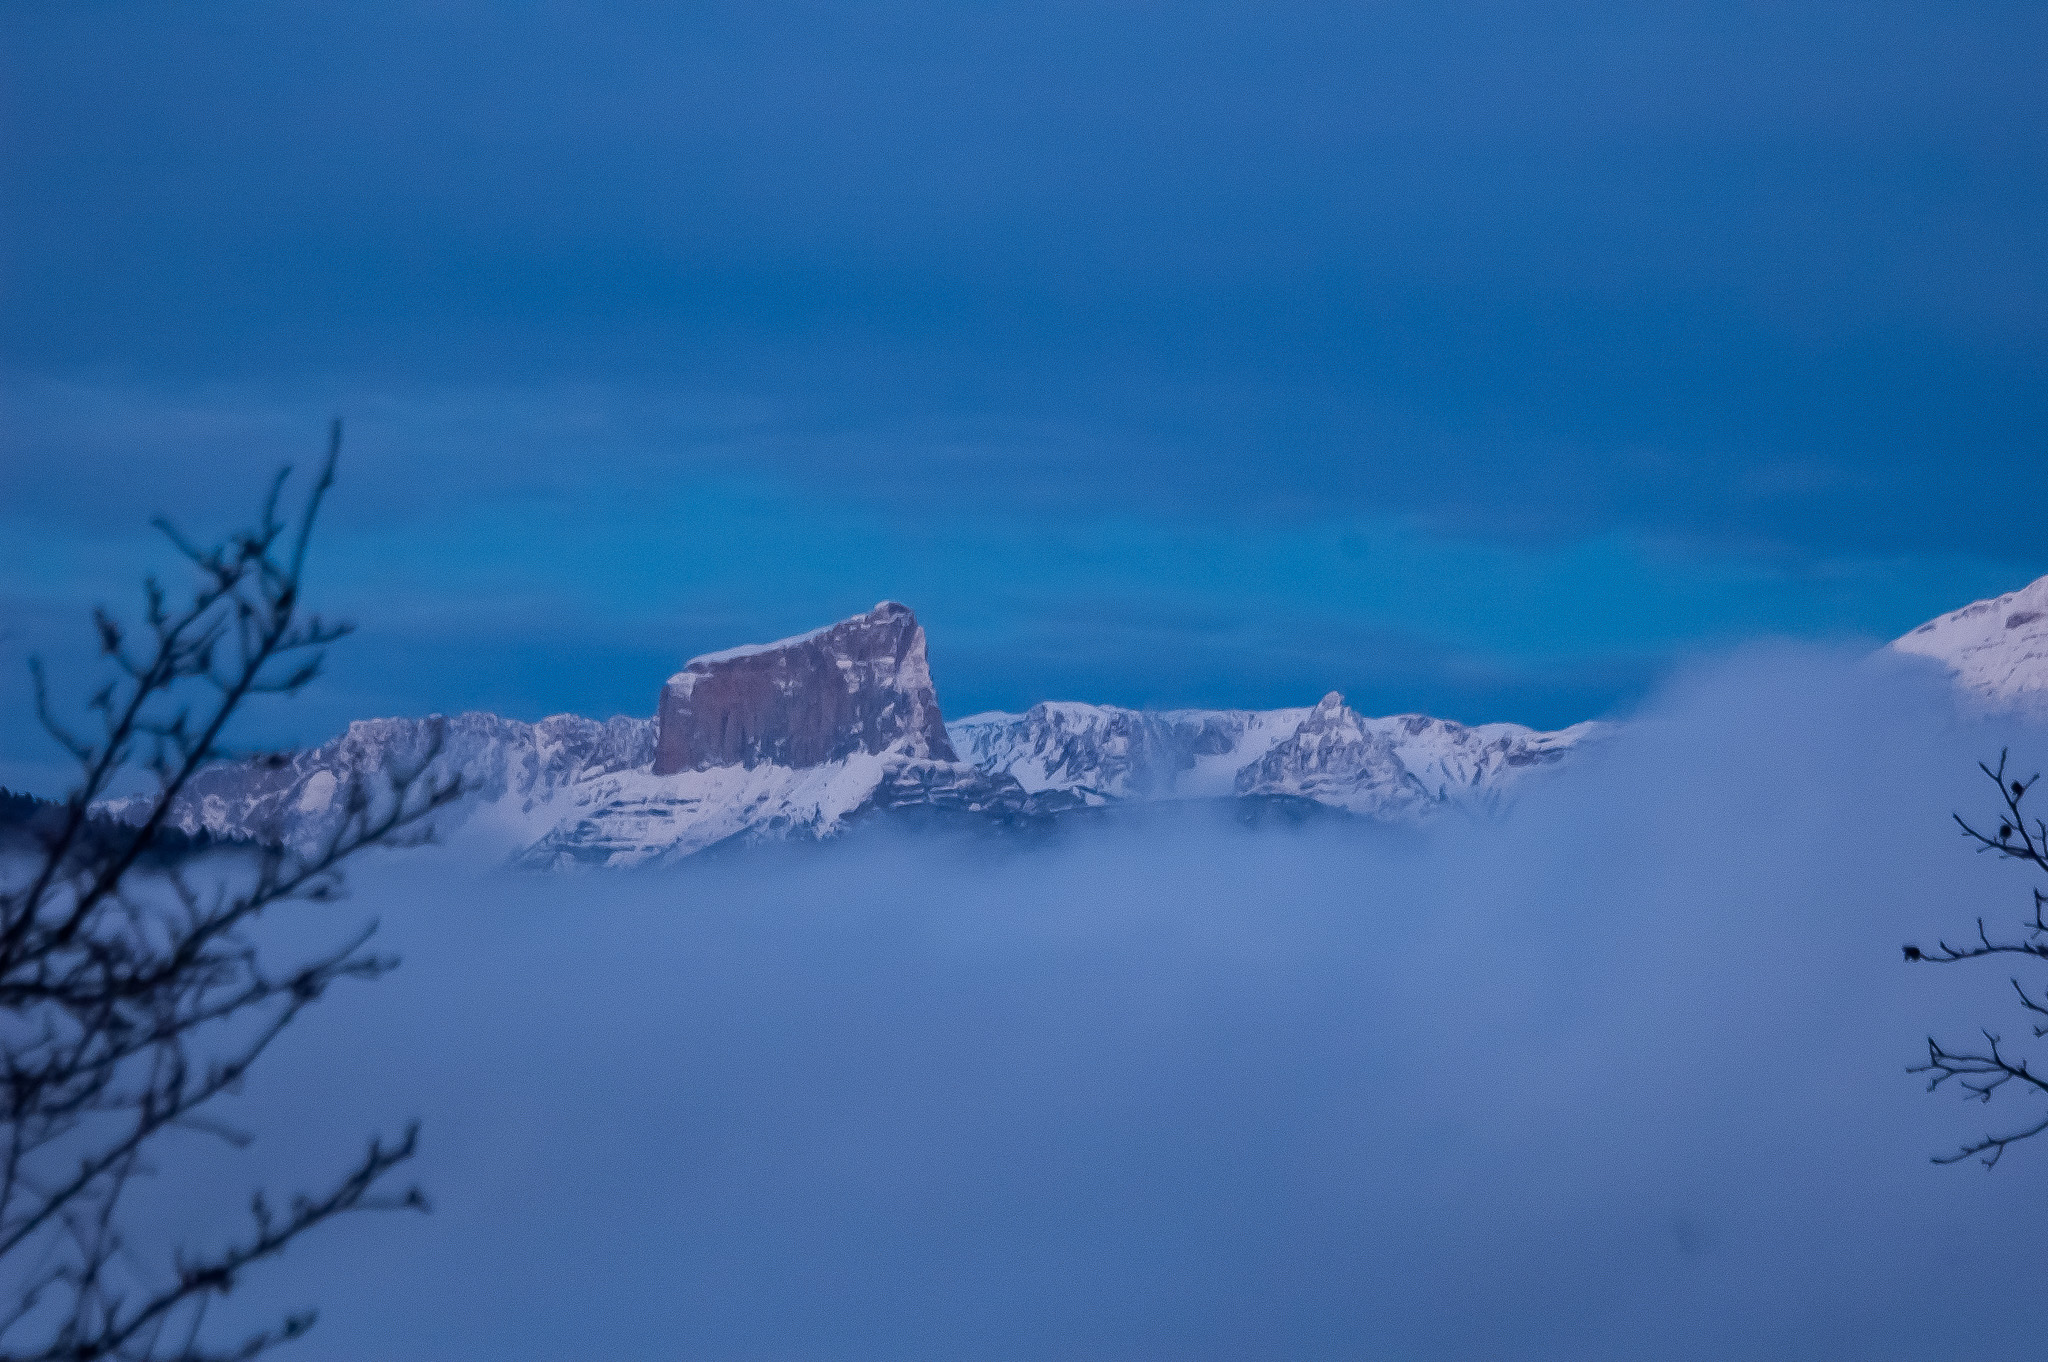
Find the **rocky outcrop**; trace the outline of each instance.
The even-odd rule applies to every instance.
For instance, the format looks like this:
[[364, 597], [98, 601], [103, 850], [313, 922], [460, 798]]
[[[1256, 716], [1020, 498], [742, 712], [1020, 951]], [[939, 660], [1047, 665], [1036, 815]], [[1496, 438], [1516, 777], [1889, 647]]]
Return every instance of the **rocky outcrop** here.
[[831, 837], [871, 813], [914, 808], [1002, 821], [1032, 816], [1030, 801], [1015, 779], [959, 762], [943, 723], [927, 660], [925, 637], [912, 612], [890, 601], [869, 612], [796, 638], [696, 657], [663, 688], [653, 758], [647, 770], [610, 773], [565, 792], [552, 827], [518, 855], [520, 865], [545, 868], [584, 864], [619, 866], [658, 864], [726, 843]]
[[1891, 645], [1896, 651], [1935, 658], [1950, 669], [1958, 685], [1981, 702], [1997, 708], [2017, 708], [2048, 714], [2048, 577], [2044, 577], [2015, 592], [1976, 602], [1923, 624]]
[[1401, 762], [1390, 735], [1369, 726], [1332, 691], [1309, 712], [1294, 733], [1237, 773], [1235, 788], [1238, 795], [1291, 795], [1357, 811], [1403, 815], [1431, 802], [1427, 789]]
[[1589, 722], [1556, 732], [1540, 732], [1512, 724], [1467, 726], [1418, 714], [1366, 719], [1349, 708], [1340, 693], [1330, 692], [1302, 720], [1295, 732], [1239, 771], [1234, 788], [1239, 796], [1291, 796], [1380, 818], [1412, 818], [1446, 804], [1489, 805], [1531, 770], [1553, 764], [1601, 729]]
[[955, 762], [931, 680], [924, 632], [907, 606], [885, 600], [869, 612], [799, 637], [699, 656], [666, 683], [660, 695], [653, 774], [665, 775], [730, 766], [805, 769], [865, 754], [893, 751], [906, 757]]

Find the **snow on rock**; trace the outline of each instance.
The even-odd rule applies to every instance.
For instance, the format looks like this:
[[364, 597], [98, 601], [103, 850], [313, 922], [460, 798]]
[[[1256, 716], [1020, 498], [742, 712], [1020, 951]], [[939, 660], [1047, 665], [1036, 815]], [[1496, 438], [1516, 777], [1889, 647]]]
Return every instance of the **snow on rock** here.
[[1549, 734], [1505, 723], [1469, 726], [1416, 714], [1367, 719], [1349, 708], [1340, 693], [1331, 692], [1301, 721], [1295, 732], [1239, 771], [1234, 787], [1239, 795], [1288, 795], [1379, 818], [1412, 819], [1448, 804], [1485, 805], [1493, 803], [1528, 771], [1554, 763], [1602, 728], [1589, 722]]
[[909, 608], [886, 600], [867, 613], [778, 643], [730, 649], [696, 658], [666, 684], [660, 698], [653, 757], [646, 771], [617, 772], [575, 786], [551, 813], [555, 823], [517, 856], [524, 866], [639, 865], [675, 859], [726, 841], [833, 837], [860, 814], [917, 805], [996, 817], [1021, 815], [1027, 800], [1014, 780], [960, 763], [945, 730], [928, 665], [925, 635]]
[[1996, 707], [2048, 710], [2048, 575], [2019, 590], [1988, 600], [1981, 600], [1927, 622], [1889, 645], [1897, 651], [1935, 658], [1949, 667], [1958, 684], [1981, 700]]
[[1431, 802], [1426, 788], [1401, 762], [1388, 735], [1373, 729], [1344, 704], [1342, 695], [1332, 691], [1299, 723], [1296, 732], [1238, 772], [1236, 793], [1247, 795], [1295, 795], [1360, 813], [1405, 814]]
[[986, 713], [948, 724], [948, 732], [961, 759], [983, 769], [1015, 777], [1026, 792], [1059, 791], [1092, 805], [1114, 800], [1218, 797], [1230, 795], [1238, 768], [1293, 732], [1308, 710], [1143, 711], [1071, 702], [1046, 702], [1019, 714]]
[[1556, 733], [1540, 733], [1511, 723], [1469, 727], [1420, 715], [1363, 719], [1333, 693], [1312, 709], [1140, 711], [1067, 702], [1039, 704], [1022, 714], [984, 713], [949, 724], [949, 732], [964, 761], [1016, 778], [1026, 792], [1064, 792], [1084, 803], [1288, 794], [1375, 817], [1408, 817], [1430, 806], [1452, 802], [1490, 801], [1528, 769], [1554, 761], [1598, 729], [1589, 723]]
[[859, 817], [886, 810], [920, 806], [1001, 819], [1027, 815], [1028, 802], [1016, 782], [954, 762], [935, 761], [913, 755], [908, 742], [885, 753], [864, 753], [803, 768], [769, 764], [720, 766], [663, 775], [648, 770], [607, 774], [569, 789], [553, 811], [558, 823], [514, 858], [526, 868], [557, 869], [580, 865], [627, 867], [665, 864], [724, 843], [827, 838], [843, 833]]
[[[595, 774], [642, 767], [653, 759], [654, 726], [649, 720], [618, 717], [605, 721], [560, 714], [531, 724], [475, 711], [450, 717], [396, 718], [355, 721], [339, 738], [279, 761], [234, 761], [206, 767], [194, 775], [168, 821], [182, 830], [281, 843], [306, 851], [320, 844], [348, 810], [347, 790], [354, 788], [373, 798], [388, 794], [393, 779], [420, 773], [431, 782], [459, 777], [473, 796], [450, 814], [455, 821], [478, 805], [497, 805], [500, 818], [545, 806], [559, 789]], [[102, 807], [115, 816], [139, 817], [148, 803], [136, 798], [110, 801]]]

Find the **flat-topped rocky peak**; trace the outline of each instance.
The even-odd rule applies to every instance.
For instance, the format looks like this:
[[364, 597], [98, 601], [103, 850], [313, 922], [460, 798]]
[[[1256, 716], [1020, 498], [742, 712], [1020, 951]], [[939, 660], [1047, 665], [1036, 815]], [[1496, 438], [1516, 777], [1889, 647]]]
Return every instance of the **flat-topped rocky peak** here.
[[659, 699], [654, 775], [725, 766], [809, 768], [864, 753], [891, 752], [906, 757], [952, 762], [958, 760], [946, 733], [930, 675], [924, 631], [906, 605], [886, 600], [870, 611], [821, 629], [774, 643], [731, 649], [695, 658], [665, 684]]

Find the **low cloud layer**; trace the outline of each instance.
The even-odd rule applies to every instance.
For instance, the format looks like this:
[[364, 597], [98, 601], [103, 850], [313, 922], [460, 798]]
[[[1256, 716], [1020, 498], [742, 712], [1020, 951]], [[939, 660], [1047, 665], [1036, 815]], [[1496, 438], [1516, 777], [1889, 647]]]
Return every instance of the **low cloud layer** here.
[[1679, 678], [1605, 751], [1533, 790], [1509, 816], [1409, 833], [1351, 826], [1249, 831], [1200, 811], [1015, 843], [873, 833], [810, 852], [749, 854], [668, 874], [537, 877], [478, 871], [453, 852], [404, 856], [365, 869], [337, 927], [374, 910], [405, 968], [323, 1004], [240, 1102], [257, 1147], [150, 1190], [163, 1221], [194, 1232], [206, 1207], [343, 1162], [367, 1132], [423, 1117], [431, 1218], [362, 1217], [303, 1245], [232, 1298], [237, 1314], [320, 1302], [324, 1319], [296, 1358], [1833, 1358], [2022, 1357], [2039, 1351], [2023, 1273], [2037, 1259], [2048, 1146], [2017, 1148], [1997, 1171], [1931, 1167], [1927, 1157], [2028, 1111], [1927, 1097], [1905, 1072], [1929, 1030], [1963, 1039], [1982, 1023], [2025, 1035], [2001, 970], [1903, 966], [1898, 946], [2024, 913], [2025, 875], [1968, 853], [1947, 816], [1984, 803], [1972, 762], [2011, 741], [2018, 761], [2048, 766], [2048, 730], [1960, 717], [1929, 672], [1812, 651], [1752, 651]]

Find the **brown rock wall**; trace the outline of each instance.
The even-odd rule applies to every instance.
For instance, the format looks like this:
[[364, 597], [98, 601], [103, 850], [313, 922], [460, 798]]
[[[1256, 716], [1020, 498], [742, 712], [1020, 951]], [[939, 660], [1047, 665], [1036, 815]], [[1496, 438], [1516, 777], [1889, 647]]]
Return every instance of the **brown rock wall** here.
[[759, 647], [735, 649], [694, 659], [665, 685], [660, 698], [654, 772], [658, 775], [725, 765], [806, 767], [894, 747], [906, 756], [950, 762], [958, 760], [946, 734], [930, 676], [924, 632], [907, 606], [885, 601], [871, 611], [809, 634]]

